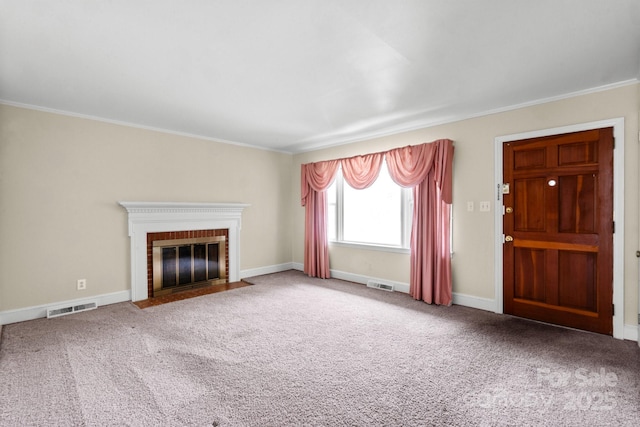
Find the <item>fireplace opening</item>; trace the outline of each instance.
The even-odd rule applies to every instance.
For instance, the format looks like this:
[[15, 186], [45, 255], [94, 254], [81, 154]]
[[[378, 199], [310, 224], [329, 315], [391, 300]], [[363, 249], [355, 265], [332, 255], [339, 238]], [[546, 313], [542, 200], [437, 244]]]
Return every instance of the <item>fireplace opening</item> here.
[[212, 231], [164, 233], [152, 233], [148, 235], [149, 259], [149, 296], [158, 296], [197, 287], [227, 283], [228, 279], [227, 249], [227, 230], [211, 230]]

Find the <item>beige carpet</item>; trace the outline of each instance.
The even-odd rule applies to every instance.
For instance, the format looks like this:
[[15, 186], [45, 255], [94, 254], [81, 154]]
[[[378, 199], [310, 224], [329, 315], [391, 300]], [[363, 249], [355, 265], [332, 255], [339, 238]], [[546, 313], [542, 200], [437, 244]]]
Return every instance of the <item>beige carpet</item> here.
[[252, 286], [140, 310], [127, 302], [55, 319], [43, 319], [4, 326], [0, 358], [0, 426], [423, 426], [434, 425], [491, 426], [495, 425], [636, 426], [640, 417], [640, 351], [635, 343], [593, 334], [574, 331], [462, 307], [437, 307], [414, 301], [404, 294], [386, 292], [336, 280], [311, 279], [296, 271], [251, 278]]

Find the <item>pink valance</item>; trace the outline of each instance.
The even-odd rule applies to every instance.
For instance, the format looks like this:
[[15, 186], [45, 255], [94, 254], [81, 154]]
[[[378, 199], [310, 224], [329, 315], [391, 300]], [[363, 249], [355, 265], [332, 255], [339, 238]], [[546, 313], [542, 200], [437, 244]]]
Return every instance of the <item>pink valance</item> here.
[[399, 185], [406, 188], [412, 188], [424, 181], [429, 173], [433, 168], [434, 178], [439, 188], [443, 193], [444, 198], [447, 203], [451, 204], [452, 200], [452, 183], [451, 179], [452, 173], [452, 168], [446, 165], [452, 160], [453, 146], [451, 140], [439, 140], [429, 144], [423, 144], [416, 146], [409, 146], [391, 150], [386, 153], [386, 159], [390, 174], [393, 180]]
[[426, 178], [433, 165], [433, 161], [437, 146], [437, 142], [430, 144], [424, 144], [416, 146], [409, 146], [391, 150], [386, 153], [387, 163], [391, 177], [398, 185], [408, 188], [413, 188]]
[[365, 189], [372, 185], [378, 177], [384, 157], [384, 153], [376, 153], [364, 156], [359, 156], [343, 159], [341, 161], [343, 177], [352, 188], [359, 189]]
[[324, 191], [331, 185], [336, 175], [337, 170], [340, 163], [339, 160], [332, 160], [314, 163], [303, 164], [301, 168], [301, 176], [302, 206], [306, 206], [306, 201], [311, 191]]

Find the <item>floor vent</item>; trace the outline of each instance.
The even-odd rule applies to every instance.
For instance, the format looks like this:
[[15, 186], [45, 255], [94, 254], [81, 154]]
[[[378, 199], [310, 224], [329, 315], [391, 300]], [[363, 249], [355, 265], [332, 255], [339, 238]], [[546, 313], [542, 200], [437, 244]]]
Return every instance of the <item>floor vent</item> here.
[[79, 312], [91, 310], [97, 308], [97, 302], [90, 302], [73, 306], [69, 306], [52, 309], [47, 309], [47, 318], [52, 318]]
[[380, 282], [380, 281], [373, 280], [369, 280], [367, 283], [367, 287], [376, 288], [374, 289], [379, 289], [391, 292], [394, 291], [394, 287], [392, 284]]

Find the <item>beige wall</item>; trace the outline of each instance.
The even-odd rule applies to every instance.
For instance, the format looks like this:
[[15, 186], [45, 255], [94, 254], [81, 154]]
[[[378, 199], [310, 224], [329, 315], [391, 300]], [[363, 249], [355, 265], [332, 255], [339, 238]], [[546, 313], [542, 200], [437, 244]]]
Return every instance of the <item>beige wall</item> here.
[[[492, 201], [492, 210], [495, 206], [494, 171], [495, 137], [620, 117], [625, 118], [625, 252], [624, 259], [625, 323], [635, 325], [638, 311], [638, 262], [634, 254], [638, 247], [638, 116], [640, 101], [638, 84], [586, 95], [452, 123], [302, 154], [293, 156], [294, 234], [293, 249], [295, 262], [303, 263], [304, 210], [299, 204], [300, 164], [315, 161], [344, 157], [446, 138], [454, 140], [456, 149], [454, 159], [453, 242], [454, 257], [452, 263], [454, 282], [454, 292], [484, 298], [494, 299], [495, 288], [494, 273], [494, 213], [478, 212], [478, 201]], [[332, 269], [362, 275], [408, 283], [409, 271], [408, 255], [391, 254], [333, 246], [330, 251]], [[475, 201], [476, 211], [470, 213], [466, 211], [466, 201]]]
[[[266, 151], [72, 117], [0, 105], [0, 311], [22, 308], [126, 290], [130, 288], [129, 249], [126, 212], [117, 201], [239, 202], [252, 204], [244, 211], [241, 235], [241, 270], [291, 262], [291, 155]], [[88, 290], [76, 291], [76, 279], [87, 278]]]

